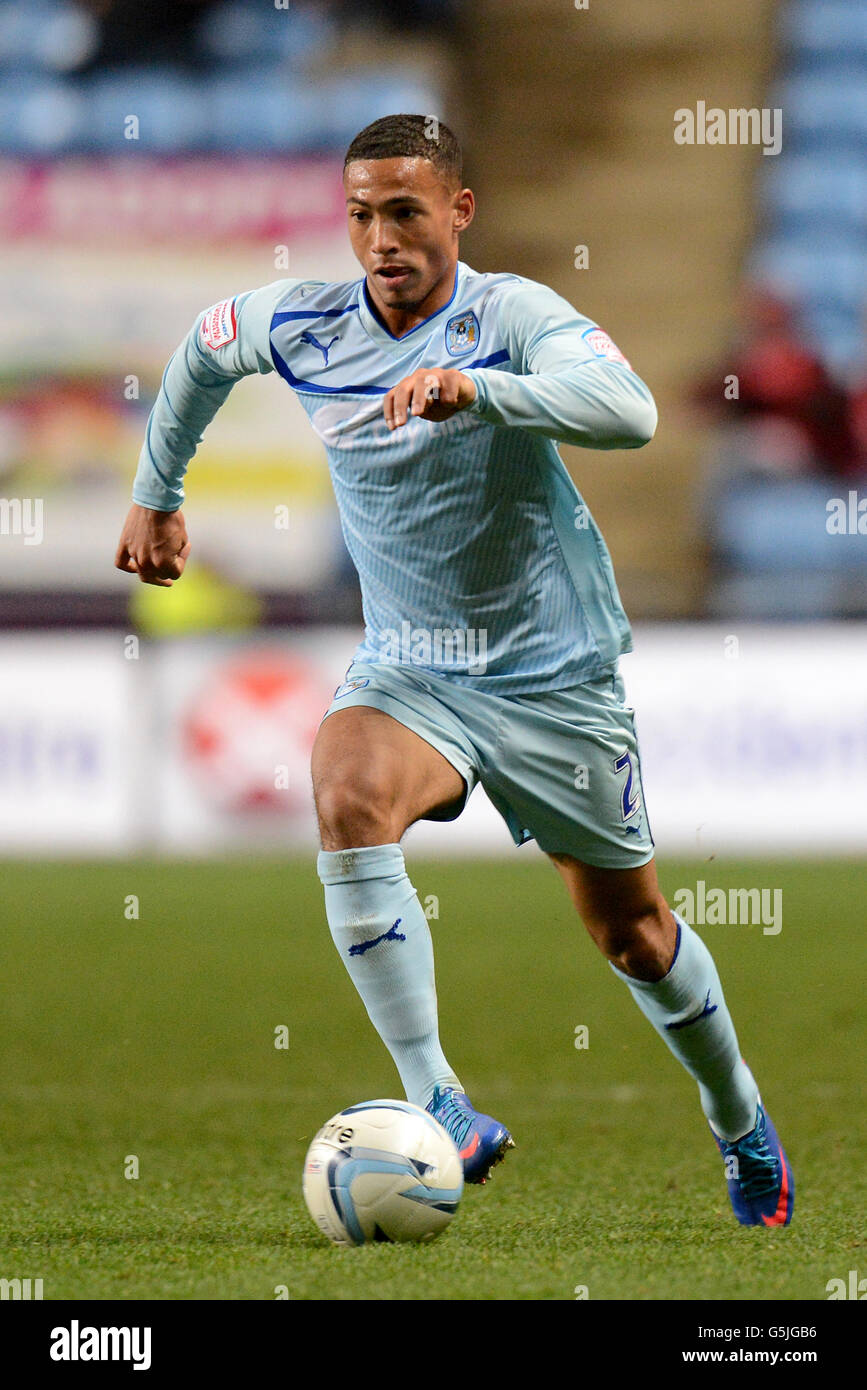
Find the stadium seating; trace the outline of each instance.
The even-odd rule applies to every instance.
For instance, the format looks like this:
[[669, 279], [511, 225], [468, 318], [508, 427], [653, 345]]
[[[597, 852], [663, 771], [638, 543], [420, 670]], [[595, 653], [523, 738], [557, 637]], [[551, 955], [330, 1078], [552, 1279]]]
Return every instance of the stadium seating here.
[[68, 3], [13, 2], [0, 5], [0, 155], [35, 158], [117, 152], [124, 135], [124, 118], [131, 113], [138, 117], [137, 149], [144, 153], [296, 153], [342, 147], [363, 126], [387, 110], [433, 110], [436, 103], [428, 82], [384, 53], [378, 64], [364, 66], [363, 79], [351, 70], [322, 73], [339, 25], [336, 10], [296, 5], [286, 9], [237, 0], [204, 10], [188, 50], [178, 54], [177, 62], [125, 61], [121, 67], [92, 63], [99, 32], [87, 13]]
[[[782, 291], [797, 307], [803, 337], [843, 386], [856, 387], [865, 373], [865, 311], [867, 288], [867, 8], [857, 0], [795, 0], [781, 7], [778, 81], [769, 101], [784, 111], [783, 153], [761, 169], [757, 189], [760, 227], [748, 264], [749, 275]], [[734, 459], [728, 481], [719, 487], [708, 510], [717, 571], [708, 602], [713, 612], [738, 612], [755, 617], [807, 617], [850, 616], [867, 612], [867, 584], [863, 563], [863, 537], [829, 535], [822, 520], [828, 496], [846, 489], [832, 478], [760, 478], [739, 472]]]
[[858, 0], [792, 0], [780, 12], [780, 73], [772, 103], [784, 110], [783, 153], [762, 171], [758, 192], [764, 223], [752, 257], [751, 272], [791, 291], [803, 302], [805, 332], [816, 342], [830, 369], [850, 379], [864, 370], [864, 314], [867, 285], [867, 7]]

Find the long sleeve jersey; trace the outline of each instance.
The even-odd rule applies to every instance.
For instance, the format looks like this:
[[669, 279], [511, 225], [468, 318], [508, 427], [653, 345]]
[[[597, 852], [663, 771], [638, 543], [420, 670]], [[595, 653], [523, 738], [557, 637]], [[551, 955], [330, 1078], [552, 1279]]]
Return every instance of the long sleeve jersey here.
[[[653, 436], [657, 417], [652, 395], [605, 332], [550, 289], [517, 275], [479, 273], [459, 261], [452, 297], [442, 308], [399, 338], [387, 331], [371, 303], [364, 279], [339, 283], [286, 279], [224, 301], [201, 314], [169, 362], [147, 428], [132, 497], [144, 507], [170, 511], [183, 504], [183, 479], [203, 432], [239, 377], [276, 370], [296, 393], [326, 451], [344, 536], [361, 584], [365, 632], [356, 660], [417, 662], [429, 673], [504, 695], [563, 688], [601, 675], [632, 644], [605, 542], [559, 456], [558, 441], [595, 449], [638, 448]], [[473, 381], [477, 393], [473, 404], [440, 424], [413, 417], [391, 433], [383, 417], [383, 398], [404, 376], [433, 367], [456, 367]]]

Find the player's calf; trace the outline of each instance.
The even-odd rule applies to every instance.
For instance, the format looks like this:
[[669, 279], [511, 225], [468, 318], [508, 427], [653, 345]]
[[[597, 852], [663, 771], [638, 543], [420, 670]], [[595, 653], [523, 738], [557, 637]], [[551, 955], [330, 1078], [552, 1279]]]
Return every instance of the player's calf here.
[[409, 1102], [424, 1108], [438, 1085], [459, 1086], [460, 1082], [446, 1060], [439, 1042], [433, 952], [429, 925], [407, 872], [399, 843], [392, 843], [333, 851], [323, 850], [318, 857], [318, 871], [325, 890], [326, 914], [334, 943], [374, 1026], [396, 1063]]
[[[756, 1128], [759, 1103], [755, 1080], [742, 1058], [713, 957], [697, 932], [667, 907], [658, 888], [653, 863], [634, 870], [602, 871], [573, 861], [558, 863], [578, 908], [617, 977], [626, 984], [639, 1008], [698, 1086], [702, 1109], [719, 1141], [724, 1144], [741, 1143]], [[746, 1160], [750, 1174], [762, 1165], [747, 1145]]]

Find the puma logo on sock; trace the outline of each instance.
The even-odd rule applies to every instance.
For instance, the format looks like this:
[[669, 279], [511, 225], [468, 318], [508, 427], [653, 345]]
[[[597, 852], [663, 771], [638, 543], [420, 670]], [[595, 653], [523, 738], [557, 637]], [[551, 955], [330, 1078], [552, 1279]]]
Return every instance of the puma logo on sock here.
[[359, 955], [387, 940], [400, 941], [406, 941], [405, 934], [397, 932], [397, 928], [402, 920], [399, 917], [388, 931], [372, 939], [351, 945], [348, 952], [350, 956]]
[[666, 1030], [679, 1030], [699, 1021], [703, 1018], [710, 1015], [716, 1011], [718, 1007], [717, 1005], [710, 1005], [710, 990], [708, 990], [705, 1002], [701, 1011], [686, 1019], [665, 1024]]

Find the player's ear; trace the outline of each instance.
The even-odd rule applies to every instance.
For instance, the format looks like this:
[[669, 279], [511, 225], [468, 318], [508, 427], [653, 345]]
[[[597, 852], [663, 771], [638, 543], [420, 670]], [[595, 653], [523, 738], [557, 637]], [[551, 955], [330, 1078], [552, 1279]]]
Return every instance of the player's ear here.
[[453, 202], [454, 228], [455, 232], [462, 232], [468, 227], [473, 219], [475, 208], [475, 202], [473, 192], [468, 188], [464, 188], [457, 193]]

